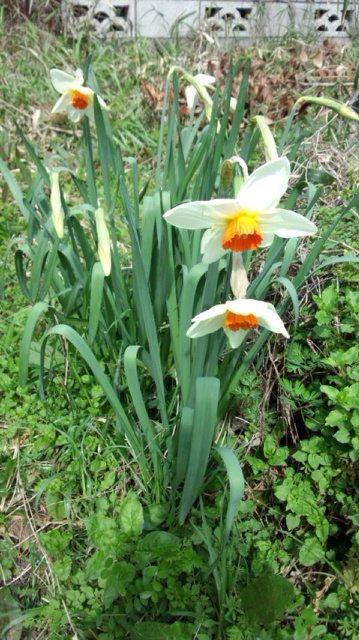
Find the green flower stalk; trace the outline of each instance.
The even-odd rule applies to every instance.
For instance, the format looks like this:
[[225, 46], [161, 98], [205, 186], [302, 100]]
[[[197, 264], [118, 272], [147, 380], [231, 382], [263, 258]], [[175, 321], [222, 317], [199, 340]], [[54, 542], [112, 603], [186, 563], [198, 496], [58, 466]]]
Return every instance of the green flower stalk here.
[[98, 254], [105, 276], [110, 275], [111, 271], [111, 246], [109, 233], [106, 225], [105, 218], [104, 210], [102, 208], [98, 208], [95, 212], [96, 227], [98, 238]]
[[232, 268], [230, 281], [231, 287], [233, 294], [236, 299], [245, 298], [249, 283], [246, 270], [243, 263], [242, 252], [233, 252], [232, 259]]
[[64, 214], [62, 206], [60, 189], [59, 180], [59, 174], [56, 170], [50, 173], [51, 192], [50, 199], [52, 214], [52, 220], [57, 236], [61, 239], [64, 235]]

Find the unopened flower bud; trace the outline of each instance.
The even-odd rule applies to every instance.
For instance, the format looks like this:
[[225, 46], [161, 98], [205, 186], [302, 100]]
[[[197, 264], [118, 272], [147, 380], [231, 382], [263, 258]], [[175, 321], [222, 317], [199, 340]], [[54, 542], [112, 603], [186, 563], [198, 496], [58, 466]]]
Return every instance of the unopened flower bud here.
[[59, 173], [56, 171], [52, 171], [50, 175], [51, 191], [50, 200], [52, 212], [52, 219], [55, 230], [59, 238], [63, 238], [64, 234], [64, 214], [62, 206], [60, 189], [59, 180]]
[[98, 254], [105, 276], [110, 275], [111, 269], [111, 246], [109, 233], [106, 225], [104, 211], [102, 208], [98, 208], [95, 212], [96, 227], [98, 238]]

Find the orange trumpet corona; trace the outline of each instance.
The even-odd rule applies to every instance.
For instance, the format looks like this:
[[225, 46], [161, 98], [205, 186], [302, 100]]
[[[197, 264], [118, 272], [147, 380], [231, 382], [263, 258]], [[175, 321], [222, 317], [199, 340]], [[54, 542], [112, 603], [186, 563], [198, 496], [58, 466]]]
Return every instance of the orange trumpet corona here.
[[224, 326], [229, 328], [230, 330], [235, 331], [240, 329], [247, 330], [253, 327], [258, 326], [258, 321], [257, 317], [253, 314], [241, 315], [243, 314], [237, 314], [230, 311], [227, 311], [224, 321]]
[[72, 106], [76, 108], [81, 110], [86, 109], [89, 103], [89, 98], [87, 95], [76, 89], [75, 88], [72, 92], [71, 101]]
[[250, 212], [244, 211], [228, 221], [222, 240], [222, 247], [225, 249], [229, 249], [235, 251], [243, 251], [249, 249], [255, 249], [259, 246], [263, 239], [260, 227], [257, 220], [258, 214]]

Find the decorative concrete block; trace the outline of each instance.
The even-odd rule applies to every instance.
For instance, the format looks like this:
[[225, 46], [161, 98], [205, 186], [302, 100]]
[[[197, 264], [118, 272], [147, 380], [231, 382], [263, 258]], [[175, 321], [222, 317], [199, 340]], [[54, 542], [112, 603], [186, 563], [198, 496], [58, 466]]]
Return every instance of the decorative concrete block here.
[[62, 0], [62, 11], [65, 30], [73, 34], [89, 28], [99, 37], [104, 38], [114, 34], [120, 37], [142, 36], [150, 38], [166, 38], [175, 35], [188, 37], [196, 30], [204, 30], [215, 35], [219, 38], [234, 38], [246, 40], [257, 38], [284, 35], [289, 29], [296, 30], [303, 35], [317, 33], [325, 36], [336, 37], [349, 36], [358, 32], [359, 14], [359, 3], [355, 0], [349, 1], [344, 20], [342, 12], [343, 2], [338, 0], [128, 0]]
[[269, 2], [268, 0], [246, 1], [209, 1], [201, 0], [201, 24], [205, 30], [213, 31], [219, 37], [253, 38], [257, 36], [276, 36], [284, 34], [291, 25], [293, 12], [292, 13], [291, 3], [285, 2]]
[[329, 2], [326, 0], [321, 0], [302, 2], [297, 0], [292, 3], [294, 18], [294, 24], [295, 28], [305, 35], [318, 33], [318, 35], [335, 38], [349, 37], [358, 31], [358, 27], [359, 7], [350, 2], [343, 21], [342, 17], [342, 2]]
[[315, 31], [328, 36], [333, 37], [348, 36], [358, 27], [358, 6], [355, 7], [354, 3], [349, 3], [343, 21], [342, 10], [343, 2], [323, 2], [315, 2], [311, 3], [309, 14], [310, 18], [310, 22], [313, 21]]
[[135, 35], [135, 0], [130, 0], [126, 1], [122, 0], [62, 0], [62, 13], [65, 30], [75, 35], [81, 31], [90, 29], [100, 38], [105, 38], [113, 34], [129, 37]]
[[166, 0], [137, 0], [137, 14], [136, 35], [151, 38], [165, 38], [174, 35], [184, 36], [189, 34], [200, 27], [200, 0], [182, 0], [178, 1]]

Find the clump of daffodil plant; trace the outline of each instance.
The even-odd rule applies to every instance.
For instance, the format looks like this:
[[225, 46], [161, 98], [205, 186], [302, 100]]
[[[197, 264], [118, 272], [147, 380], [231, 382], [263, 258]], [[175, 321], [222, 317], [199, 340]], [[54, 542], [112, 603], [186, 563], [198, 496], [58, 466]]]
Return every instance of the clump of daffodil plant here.
[[[213, 450], [219, 473], [224, 465], [230, 479], [230, 497], [223, 525], [226, 537], [230, 533], [235, 511], [243, 495], [244, 483], [239, 461], [223, 440], [216, 441], [217, 428], [228, 409], [232, 392], [273, 334], [289, 339], [285, 310], [292, 304], [296, 317], [299, 309], [297, 290], [310, 274], [330, 229], [307, 250], [307, 256], [297, 263], [294, 277], [290, 271], [299, 239], [316, 234], [317, 226], [310, 220], [321, 189], [307, 182], [305, 174], [295, 183], [288, 160], [280, 149], [285, 149], [287, 132], [278, 148], [268, 124], [262, 116], [243, 121], [245, 91], [250, 65], [243, 69], [243, 87], [235, 100], [230, 91], [239, 63], [228, 73], [228, 96], [221, 96], [214, 77], [172, 68], [167, 79], [153, 193], [139, 188], [140, 167], [133, 157], [122, 157], [118, 139], [112, 132], [105, 103], [95, 90], [95, 82], [89, 66], [73, 74], [55, 68], [51, 72], [52, 85], [61, 95], [51, 113], [64, 113], [76, 124], [82, 119], [84, 164], [79, 178], [65, 163], [47, 168], [29, 141], [38, 174], [30, 193], [22, 194], [16, 179], [0, 159], [0, 166], [29, 227], [26, 242], [19, 241], [16, 254], [18, 278], [31, 307], [23, 341], [20, 368], [22, 382], [26, 381], [38, 321], [47, 328], [40, 342], [39, 385], [44, 398], [46, 385], [63, 362], [60, 351], [63, 344], [76, 350], [92, 372], [114, 412], [124, 458], [148, 504], [165, 505], [164, 513], [175, 513], [182, 524], [205, 485], [207, 465]], [[178, 103], [168, 104], [175, 92], [168, 90], [178, 71], [186, 87], [186, 98], [191, 109], [199, 95], [205, 112], [197, 123], [193, 108], [188, 122], [183, 123]], [[128, 244], [124, 252], [121, 231], [126, 221]], [[325, 103], [343, 115], [351, 116], [341, 105]], [[66, 171], [72, 187], [61, 177]], [[50, 342], [54, 356], [48, 357]], [[249, 175], [247, 165], [256, 167]]]

